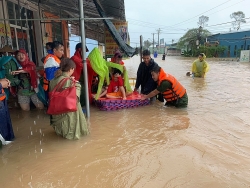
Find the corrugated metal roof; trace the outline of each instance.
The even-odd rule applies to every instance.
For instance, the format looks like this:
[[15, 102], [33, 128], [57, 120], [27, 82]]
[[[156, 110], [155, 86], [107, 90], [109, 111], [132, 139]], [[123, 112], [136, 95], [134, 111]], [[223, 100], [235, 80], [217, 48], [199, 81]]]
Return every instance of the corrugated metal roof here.
[[[61, 17], [62, 18], [73, 18], [71, 17], [78, 18], [79, 16], [79, 1], [77, 0], [27, 0], [29, 1], [40, 6], [45, 12], [50, 12]], [[99, 5], [100, 5], [105, 12], [107, 16], [108, 17], [112, 17], [116, 20], [119, 20], [126, 21], [125, 14], [124, 0], [98, 0]], [[104, 25], [103, 20], [86, 20], [85, 23], [85, 29], [86, 37], [89, 38], [96, 40], [102, 43], [104, 43]], [[84, 0], [83, 5], [85, 18], [101, 18], [93, 1], [94, 0]], [[70, 23], [74, 24], [79, 25], [79, 22], [75, 21], [73, 23], [73, 21]]]

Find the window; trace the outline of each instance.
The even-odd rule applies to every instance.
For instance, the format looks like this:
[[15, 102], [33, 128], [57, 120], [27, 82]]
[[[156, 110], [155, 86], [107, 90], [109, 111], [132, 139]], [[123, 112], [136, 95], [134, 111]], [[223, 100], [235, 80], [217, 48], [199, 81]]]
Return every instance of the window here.
[[241, 50], [244, 50], [244, 45], [241, 45]]
[[62, 31], [62, 26], [61, 22], [56, 22], [52, 21], [52, 25], [53, 39], [54, 40], [58, 41], [63, 42]]
[[[15, 19], [15, 17], [14, 4], [11, 2], [7, 1], [7, 5], [9, 17], [9, 19]], [[16, 21], [14, 20], [10, 20], [10, 24], [12, 24], [16, 25]]]
[[35, 48], [35, 39], [34, 41], [35, 34], [33, 25], [33, 21], [27, 21], [27, 18], [33, 18], [33, 12], [29, 10], [24, 7], [20, 6], [19, 5], [12, 2], [7, 1], [7, 7], [9, 18], [10, 19], [15, 19], [17, 20], [12, 20], [10, 21], [11, 35], [11, 39], [12, 41], [8, 44], [11, 44], [13, 49], [16, 50], [23, 48], [24, 49], [28, 52], [29, 56], [30, 59], [35, 62], [36, 61]]
[[250, 45], [248, 45], [247, 48], [247, 50], [250, 50]]

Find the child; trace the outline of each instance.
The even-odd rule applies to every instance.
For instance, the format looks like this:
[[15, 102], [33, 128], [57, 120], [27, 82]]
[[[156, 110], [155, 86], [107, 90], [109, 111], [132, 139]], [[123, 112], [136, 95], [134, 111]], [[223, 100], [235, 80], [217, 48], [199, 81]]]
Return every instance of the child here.
[[126, 93], [125, 90], [123, 83], [123, 78], [122, 80], [121, 74], [122, 74], [120, 70], [116, 69], [114, 69], [113, 72], [113, 76], [111, 82], [110, 80], [110, 85], [101, 93], [100, 97], [105, 96], [105, 94], [107, 98], [122, 98], [124, 101], [126, 98], [126, 96], [132, 94], [130, 93]]

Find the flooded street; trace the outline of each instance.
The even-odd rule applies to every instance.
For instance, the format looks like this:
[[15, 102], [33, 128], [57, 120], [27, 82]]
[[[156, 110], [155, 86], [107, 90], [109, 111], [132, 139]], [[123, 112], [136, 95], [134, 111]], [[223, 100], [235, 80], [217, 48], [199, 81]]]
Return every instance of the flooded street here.
[[[225, 61], [207, 60], [210, 65], [210, 70], [205, 79], [186, 77], [186, 72], [190, 70], [193, 59], [187, 59], [180, 57], [171, 57], [167, 56], [165, 61], [161, 61], [161, 56], [154, 60], [167, 72], [175, 76], [187, 90], [189, 100], [188, 109], [179, 109], [163, 107], [163, 103], [157, 102], [148, 106], [109, 112], [102, 111], [91, 105], [91, 118], [88, 120], [91, 134], [76, 141], [66, 140], [56, 135], [49, 123], [49, 117], [44, 111], [34, 110], [30, 112], [23, 112], [18, 108], [10, 109], [14, 132], [16, 137], [15, 141], [0, 150], [0, 185], [4, 188], [26, 187], [31, 188], [51, 188], [56, 187], [83, 188], [162, 188], [183, 187], [187, 188], [208, 187], [218, 188], [225, 187], [250, 187], [250, 96], [249, 92], [250, 82], [250, 63], [241, 63], [234, 61]], [[139, 57], [137, 56], [124, 62], [129, 72], [129, 77], [136, 77], [136, 73], [139, 63]]]

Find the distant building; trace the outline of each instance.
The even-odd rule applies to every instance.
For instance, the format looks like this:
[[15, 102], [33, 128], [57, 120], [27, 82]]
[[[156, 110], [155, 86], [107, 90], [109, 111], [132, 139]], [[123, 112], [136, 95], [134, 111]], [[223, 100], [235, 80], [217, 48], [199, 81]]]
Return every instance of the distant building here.
[[168, 45], [167, 43], [166, 46], [166, 55], [169, 56], [180, 56], [181, 54], [181, 48], [180, 50], [177, 46], [177, 43], [175, 43]]
[[223, 54], [218, 55], [221, 57], [239, 57], [240, 55], [240, 51], [243, 50], [250, 50], [250, 30], [247, 31], [243, 31], [224, 33], [220, 33], [213, 35], [212, 35], [207, 38], [207, 43], [205, 44], [212, 46], [218, 46], [218, 45], [227, 47]]

